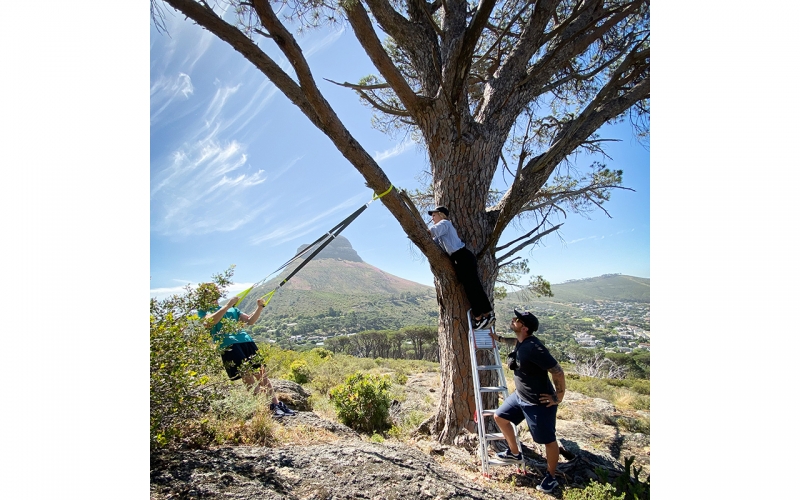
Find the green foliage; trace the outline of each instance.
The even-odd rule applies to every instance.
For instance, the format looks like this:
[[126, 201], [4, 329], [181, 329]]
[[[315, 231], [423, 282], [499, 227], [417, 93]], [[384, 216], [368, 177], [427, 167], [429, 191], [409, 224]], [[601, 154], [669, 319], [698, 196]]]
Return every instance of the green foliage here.
[[631, 379], [610, 379], [606, 381], [610, 385], [617, 387], [625, 387], [639, 394], [646, 395], [650, 395], [650, 387], [649, 380]]
[[650, 420], [621, 416], [616, 419], [617, 426], [632, 432], [636, 432], [649, 435], [650, 433]]
[[389, 409], [392, 400], [389, 391], [391, 384], [387, 376], [377, 376], [363, 373], [359, 371], [347, 378], [344, 383], [331, 389], [330, 396], [336, 410], [337, 416], [344, 424], [358, 431], [371, 433], [379, 432], [389, 428]]
[[326, 349], [317, 347], [317, 348], [312, 349], [311, 352], [316, 355], [321, 359], [325, 359], [330, 358], [333, 354], [332, 352]]
[[264, 395], [256, 395], [243, 384], [239, 384], [230, 388], [224, 398], [217, 399], [210, 404], [210, 415], [221, 420], [239, 420], [244, 421], [256, 414], [259, 409], [265, 407], [267, 403]]
[[230, 285], [233, 272], [232, 266], [225, 273], [213, 276], [213, 282], [193, 290], [188, 287], [183, 295], [176, 295], [162, 300], [150, 299], [150, 446], [164, 446], [180, 434], [179, 428], [201, 415], [210, 408], [211, 403], [221, 396], [212, 380], [220, 371], [221, 365], [218, 352], [203, 321], [193, 314], [193, 310], [199, 307], [210, 307], [222, 294], [221, 290]]
[[[650, 404], [649, 387], [651, 381], [643, 379], [609, 379], [579, 376], [568, 372], [567, 377], [567, 390], [578, 392], [587, 396], [605, 399], [622, 408], [630, 408], [638, 410], [649, 410]], [[630, 425], [636, 428], [638, 432], [649, 433], [649, 422], [642, 422]]]
[[309, 382], [311, 378], [311, 373], [307, 363], [302, 360], [295, 360], [290, 366], [290, 373], [289, 378], [295, 382], [299, 384], [303, 384]]
[[592, 481], [583, 489], [573, 488], [566, 489], [563, 495], [563, 500], [624, 500], [625, 496], [621, 494], [617, 495], [614, 487], [609, 484]]
[[423, 422], [427, 419], [429, 415], [419, 410], [412, 410], [405, 412], [401, 412], [395, 425], [387, 432], [388, 436], [398, 439], [409, 436], [415, 432]]
[[552, 286], [553, 298], [544, 300], [567, 302], [592, 302], [596, 300], [613, 301], [650, 302], [650, 279], [624, 275], [614, 275], [610, 274], [602, 276], [565, 282]]
[[396, 372], [394, 375], [394, 382], [400, 385], [404, 385], [408, 382], [408, 377], [405, 373], [401, 372]]
[[552, 297], [551, 284], [540, 275], [530, 277], [528, 285], [522, 285], [521, 279], [530, 272], [527, 259], [513, 260], [501, 265], [499, 269], [495, 284], [494, 295], [496, 302], [508, 296], [508, 291], [504, 285], [519, 289], [517, 295], [523, 297], [528, 297], [532, 296], [539, 297]]
[[377, 368], [377, 365], [373, 359], [356, 358], [352, 356], [339, 354], [334, 354], [328, 361], [312, 367], [312, 379], [311, 384], [312, 388], [322, 394], [328, 394], [331, 388], [339, 384], [348, 376], [358, 371], [368, 371]]
[[616, 478], [613, 483], [609, 483], [609, 476], [607, 471], [601, 468], [596, 468], [595, 471], [603, 484], [612, 484], [616, 492], [626, 500], [649, 500], [650, 496], [650, 479], [649, 474], [646, 480], [639, 479], [641, 468], [636, 468], [633, 464], [635, 457], [631, 456], [624, 459], [624, 463], [625, 471]]

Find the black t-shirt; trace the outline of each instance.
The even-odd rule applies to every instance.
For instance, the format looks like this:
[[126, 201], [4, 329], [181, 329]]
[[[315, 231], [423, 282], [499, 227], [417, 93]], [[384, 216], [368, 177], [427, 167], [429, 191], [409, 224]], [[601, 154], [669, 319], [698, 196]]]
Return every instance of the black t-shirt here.
[[548, 375], [547, 370], [556, 366], [557, 362], [537, 337], [531, 335], [520, 343], [518, 342], [515, 350], [518, 367], [514, 372], [514, 378], [517, 392], [526, 402], [539, 405], [539, 394], [546, 394], [555, 395], [555, 391]]

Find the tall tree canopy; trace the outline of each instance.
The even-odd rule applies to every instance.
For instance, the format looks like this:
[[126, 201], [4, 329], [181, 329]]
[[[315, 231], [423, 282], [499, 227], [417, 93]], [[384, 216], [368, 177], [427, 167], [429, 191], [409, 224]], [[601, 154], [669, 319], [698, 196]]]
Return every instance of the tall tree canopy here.
[[[438, 411], [429, 424], [440, 440], [449, 444], [474, 415], [467, 339], [467, 302], [446, 254], [432, 240], [419, 210], [436, 205], [449, 206], [451, 220], [469, 249], [478, 257], [480, 272], [489, 294], [502, 266], [516, 263], [519, 252], [560, 227], [559, 216], [567, 211], [584, 212], [603, 205], [613, 188], [620, 188], [622, 172], [598, 164], [582, 175], [572, 168], [570, 158], [579, 151], [601, 152], [604, 139], [596, 135], [602, 125], [627, 116], [639, 135], [646, 136], [649, 126], [649, 1], [643, 0], [434, 0], [365, 0], [229, 1], [212, 4], [190, 0], [163, 0], [230, 45], [261, 71], [310, 121], [326, 135], [375, 192], [382, 193], [393, 183], [347, 129], [320, 91], [318, 76], [314, 75], [289, 27], [314, 28], [330, 23], [347, 23], [378, 72], [373, 75], [354, 75], [358, 83], [334, 82], [352, 89], [374, 111], [375, 125], [386, 133], [407, 132], [426, 148], [429, 187], [418, 191], [393, 190], [381, 200], [421, 252], [429, 259], [440, 304], [439, 335], [443, 389]], [[275, 44], [292, 66], [286, 72], [257, 45], [266, 39]], [[516, 221], [529, 229], [521, 238], [499, 245], [503, 232]], [[493, 187], [493, 181], [501, 170], [506, 182], [502, 191]], [[162, 5], [151, 0], [154, 22], [158, 25]]]

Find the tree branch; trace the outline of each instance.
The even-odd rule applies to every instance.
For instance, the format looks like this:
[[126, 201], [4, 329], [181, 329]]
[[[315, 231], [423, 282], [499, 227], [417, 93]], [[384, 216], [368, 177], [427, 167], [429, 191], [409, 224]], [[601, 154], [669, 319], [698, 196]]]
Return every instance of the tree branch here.
[[455, 61], [455, 77], [452, 83], [450, 94], [454, 99], [453, 105], [457, 109], [459, 100], [463, 98], [466, 94], [464, 86], [472, 62], [474, 50], [482, 32], [496, 3], [496, 0], [480, 0], [475, 15], [473, 16], [461, 42], [460, 49]]
[[358, 2], [345, 4], [345, 12], [356, 36], [375, 66], [394, 91], [406, 109], [411, 115], [416, 117], [421, 105], [421, 101], [399, 71], [383, 48], [375, 32], [364, 7]]
[[532, 238], [525, 242], [524, 242], [500, 257], [497, 257], [497, 261], [500, 262], [508, 258], [512, 255], [516, 253], [526, 247], [534, 243], [546, 235], [558, 230], [564, 223], [561, 223], [540, 233], [539, 233]]

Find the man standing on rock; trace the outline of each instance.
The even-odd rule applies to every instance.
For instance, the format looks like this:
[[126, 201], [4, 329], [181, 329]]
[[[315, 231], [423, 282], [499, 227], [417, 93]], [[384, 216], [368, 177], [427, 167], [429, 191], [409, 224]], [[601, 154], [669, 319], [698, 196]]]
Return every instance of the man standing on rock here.
[[[520, 462], [524, 459], [521, 452], [518, 448], [512, 424], [517, 425], [525, 419], [535, 442], [545, 446], [548, 472], [537, 487], [539, 491], [550, 493], [558, 484], [555, 477], [559, 454], [559, 450], [555, 434], [557, 405], [563, 400], [566, 388], [564, 371], [542, 343], [532, 332], [537, 331], [539, 324], [538, 319], [531, 313], [514, 310], [515, 316], [510, 325], [517, 338], [516, 348], [508, 356], [509, 368], [514, 371], [516, 391], [509, 396], [495, 413], [494, 418], [508, 444], [508, 450], [497, 454], [497, 458], [508, 463]], [[497, 341], [500, 337], [490, 331], [491, 336]], [[548, 375], [548, 371], [552, 376], [552, 385]]]

